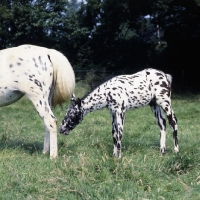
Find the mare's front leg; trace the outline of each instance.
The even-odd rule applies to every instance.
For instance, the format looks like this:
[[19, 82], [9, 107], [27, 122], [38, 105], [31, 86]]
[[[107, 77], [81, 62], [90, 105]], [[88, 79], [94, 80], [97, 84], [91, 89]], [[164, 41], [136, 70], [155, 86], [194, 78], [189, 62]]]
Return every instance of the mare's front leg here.
[[125, 113], [123, 112], [114, 112], [116, 113], [111, 113], [112, 117], [112, 133], [114, 145], [113, 154], [114, 158], [115, 157], [121, 158], [121, 145], [123, 134], [123, 129]]
[[165, 153], [166, 149], [166, 120], [164, 115], [160, 106], [156, 105], [151, 105], [151, 109], [155, 116], [157, 120], [157, 123], [160, 129], [160, 151], [161, 153]]

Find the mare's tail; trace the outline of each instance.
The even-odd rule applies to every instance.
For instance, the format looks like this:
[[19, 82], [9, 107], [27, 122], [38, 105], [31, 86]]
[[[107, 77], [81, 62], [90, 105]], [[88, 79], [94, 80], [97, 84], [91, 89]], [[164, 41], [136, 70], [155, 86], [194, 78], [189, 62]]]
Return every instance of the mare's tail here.
[[54, 107], [58, 104], [60, 105], [66, 101], [72, 94], [74, 90], [75, 86], [75, 77], [74, 72], [67, 58], [61, 53], [60, 52], [53, 49], [49, 49], [48, 53], [50, 61], [52, 62], [53, 68], [53, 94], [51, 102], [53, 107]]

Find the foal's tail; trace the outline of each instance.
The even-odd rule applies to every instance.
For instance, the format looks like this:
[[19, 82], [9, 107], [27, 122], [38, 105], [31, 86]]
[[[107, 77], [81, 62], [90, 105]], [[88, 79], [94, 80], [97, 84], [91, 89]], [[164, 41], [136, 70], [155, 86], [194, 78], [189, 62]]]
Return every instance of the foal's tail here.
[[53, 49], [49, 49], [48, 53], [49, 57], [50, 60], [53, 66], [53, 94], [51, 102], [53, 107], [54, 107], [58, 104], [60, 105], [66, 101], [72, 94], [74, 90], [75, 86], [75, 77], [74, 72], [67, 58], [61, 53]]
[[170, 74], [166, 74], [167, 79], [169, 82], [171, 87], [172, 81], [172, 76]]

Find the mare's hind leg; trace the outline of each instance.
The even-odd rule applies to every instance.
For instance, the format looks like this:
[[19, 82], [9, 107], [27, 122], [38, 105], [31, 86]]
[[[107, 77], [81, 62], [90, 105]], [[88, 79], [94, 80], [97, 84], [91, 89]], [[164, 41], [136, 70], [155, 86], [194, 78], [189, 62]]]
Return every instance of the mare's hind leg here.
[[151, 109], [155, 116], [157, 120], [157, 123], [160, 129], [160, 151], [161, 153], [165, 153], [166, 149], [166, 120], [161, 108], [159, 107], [161, 106], [155, 105], [150, 105]]
[[[169, 124], [173, 132], [174, 147], [174, 151], [177, 152], [179, 152], [178, 139], [177, 134], [178, 130], [177, 119], [171, 106], [171, 102], [170, 98], [169, 98], [165, 96], [166, 97], [159, 100], [161, 101], [157, 100], [157, 104], [161, 106], [164, 112], [165, 112], [168, 119]], [[164, 98], [164, 102], [163, 100]]]
[[48, 153], [50, 148], [50, 157], [51, 159], [59, 157], [58, 156], [57, 137], [57, 121], [49, 105], [48, 100], [44, 99], [40, 100], [41, 99], [32, 99], [30, 98], [36, 109], [41, 118], [43, 119], [45, 127], [45, 132], [44, 146], [43, 153]]

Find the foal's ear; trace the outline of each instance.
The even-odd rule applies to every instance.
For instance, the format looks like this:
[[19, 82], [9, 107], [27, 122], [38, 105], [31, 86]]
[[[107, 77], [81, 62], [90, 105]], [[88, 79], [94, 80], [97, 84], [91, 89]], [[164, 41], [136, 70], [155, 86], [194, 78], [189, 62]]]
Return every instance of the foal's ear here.
[[81, 99], [79, 98], [76, 99], [75, 94], [72, 94], [71, 101], [73, 105], [78, 105], [80, 108], [81, 104]]
[[72, 104], [76, 104], [76, 99], [75, 94], [72, 94], [71, 101]]
[[79, 97], [76, 101], [76, 103], [80, 108], [81, 104], [81, 99]]

